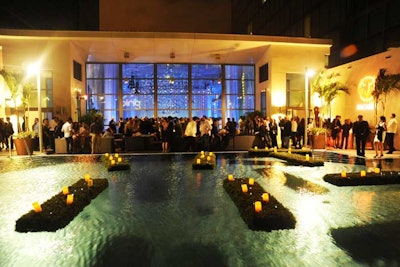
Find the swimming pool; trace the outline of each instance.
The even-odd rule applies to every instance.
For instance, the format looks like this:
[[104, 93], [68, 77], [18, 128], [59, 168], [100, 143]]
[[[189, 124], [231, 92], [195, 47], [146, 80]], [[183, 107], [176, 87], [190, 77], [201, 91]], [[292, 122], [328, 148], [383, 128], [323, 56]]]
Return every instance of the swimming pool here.
[[[379, 163], [383, 169], [396, 169], [398, 162], [366, 161], [364, 165], [356, 165], [353, 159], [327, 153], [325, 167], [308, 167], [288, 166], [283, 161], [271, 158], [249, 158], [246, 153], [219, 153], [217, 157], [217, 166], [215, 170], [192, 170], [191, 165], [194, 154], [123, 155], [132, 164], [129, 171], [107, 172], [98, 156], [78, 156], [26, 157], [4, 158], [0, 160], [0, 266], [264, 266], [321, 266], [400, 265], [400, 244], [396, 237], [400, 236], [400, 185], [337, 187], [322, 181], [323, 174], [344, 171], [349, 172], [372, 168]], [[66, 227], [55, 232], [19, 233], [15, 231], [15, 220], [30, 210], [34, 201], [41, 203], [61, 191], [62, 187], [74, 183], [87, 172], [94, 178], [107, 178], [110, 186], [96, 198]], [[267, 232], [249, 230], [241, 218], [237, 209], [222, 187], [222, 181], [229, 173], [237, 177], [252, 177], [294, 214], [297, 221], [296, 229]]]

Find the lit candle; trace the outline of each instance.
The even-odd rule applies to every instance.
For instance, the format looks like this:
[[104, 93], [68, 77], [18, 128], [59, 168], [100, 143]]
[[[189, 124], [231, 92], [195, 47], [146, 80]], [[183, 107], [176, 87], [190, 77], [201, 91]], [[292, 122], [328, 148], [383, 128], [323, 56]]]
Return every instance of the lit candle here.
[[309, 154], [306, 154], [306, 161], [309, 161], [310, 159], [310, 158]]
[[247, 193], [248, 191], [248, 189], [247, 184], [243, 184], [241, 185], [242, 191], [243, 193]]
[[274, 153], [277, 153], [277, 147], [275, 145], [274, 149]]
[[199, 157], [201, 158], [205, 158], [205, 155], [203, 154]]
[[201, 160], [199, 159], [197, 159], [196, 163], [199, 164], [201, 163]]
[[234, 178], [233, 174], [229, 174], [228, 177], [228, 181], [233, 181], [234, 179]]
[[346, 172], [344, 171], [341, 172], [341, 177], [344, 178], [348, 177], [347, 176]]
[[374, 169], [374, 172], [377, 174], [381, 173], [380, 172], [380, 167], [379, 169], [378, 167]]
[[209, 156], [207, 156], [207, 161], [210, 161], [211, 159], [211, 157]]
[[261, 212], [262, 210], [262, 203], [260, 201], [256, 201], [255, 204], [255, 211], [257, 212]]
[[255, 145], [254, 150], [258, 150], [258, 146], [256, 146]]
[[262, 200], [265, 202], [269, 202], [269, 194], [267, 193], [263, 193], [262, 196]]
[[366, 175], [366, 171], [364, 170], [363, 169], [360, 173], [361, 178], [362, 177], [365, 177]]
[[74, 195], [72, 194], [68, 194], [67, 197], [66, 204], [69, 205], [73, 203], [73, 201]]
[[92, 187], [93, 185], [93, 180], [91, 179], [90, 178], [87, 182], [88, 187]]
[[41, 212], [42, 212], [42, 210], [41, 205], [37, 202], [35, 202], [31, 205], [33, 205], [34, 211], [38, 213]]
[[109, 159], [110, 161], [113, 160], [113, 156], [109, 156]]
[[111, 161], [111, 165], [115, 165], [115, 163], [116, 163], [114, 159], [112, 160]]
[[250, 185], [254, 185], [254, 179], [253, 178], [249, 178], [248, 184]]
[[119, 154], [117, 153], [115, 153], [115, 157], [118, 158], [119, 156]]
[[118, 163], [121, 163], [122, 162], [122, 158], [120, 156], [118, 159]]
[[291, 154], [291, 148], [289, 146], [288, 151], [288, 153]]
[[204, 155], [204, 151], [201, 151], [201, 155]]
[[63, 187], [63, 191], [62, 189], [63, 195], [65, 195], [69, 194], [69, 190], [68, 186]]
[[209, 155], [212, 156], [213, 154], [213, 152], [209, 152]]
[[109, 157], [109, 153], [105, 153], [105, 157]]

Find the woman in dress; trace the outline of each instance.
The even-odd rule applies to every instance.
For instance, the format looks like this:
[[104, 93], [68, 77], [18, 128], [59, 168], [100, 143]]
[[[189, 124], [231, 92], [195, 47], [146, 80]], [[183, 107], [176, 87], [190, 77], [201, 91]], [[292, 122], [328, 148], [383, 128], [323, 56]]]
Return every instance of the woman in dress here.
[[[374, 140], [374, 144], [376, 155], [373, 157], [375, 158], [379, 157], [383, 157], [383, 134], [385, 130], [386, 132], [386, 120], [385, 116], [381, 116], [379, 121], [375, 128], [376, 128], [376, 132]], [[378, 155], [378, 152], [380, 152], [380, 155]]]

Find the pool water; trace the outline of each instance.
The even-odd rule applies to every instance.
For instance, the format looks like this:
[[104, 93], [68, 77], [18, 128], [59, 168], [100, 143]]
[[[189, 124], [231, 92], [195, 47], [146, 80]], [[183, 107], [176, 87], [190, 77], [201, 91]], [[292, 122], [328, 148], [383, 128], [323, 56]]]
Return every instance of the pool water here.
[[[332, 153], [324, 153], [325, 167], [309, 167], [289, 166], [283, 161], [272, 158], [253, 158], [244, 153], [217, 153], [217, 166], [215, 170], [192, 170], [191, 164], [195, 154], [122, 155], [130, 163], [131, 169], [126, 171], [108, 172], [102, 164], [99, 156], [76, 156], [26, 157], [4, 158], [0, 160], [0, 266], [196, 266], [390, 266], [400, 266], [400, 185], [337, 187], [322, 181], [323, 174], [367, 170], [378, 166], [385, 170], [400, 171], [399, 161], [363, 161]], [[20, 233], [15, 231], [15, 221], [32, 208], [32, 202], [42, 203], [62, 190], [63, 186], [72, 184], [82, 177], [88, 172], [93, 178], [107, 178], [110, 186], [96, 198], [66, 227], [55, 232]], [[222, 187], [222, 180], [232, 173], [236, 177], [252, 177], [292, 212], [297, 221], [296, 229], [267, 232], [249, 230], [241, 218], [235, 205]]]

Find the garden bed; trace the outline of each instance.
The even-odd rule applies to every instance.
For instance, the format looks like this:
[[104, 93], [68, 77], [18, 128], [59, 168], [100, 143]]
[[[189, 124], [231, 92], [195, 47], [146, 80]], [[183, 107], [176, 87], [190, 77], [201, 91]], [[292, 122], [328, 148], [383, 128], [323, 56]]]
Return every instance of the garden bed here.
[[[269, 195], [269, 202], [262, 201], [262, 197], [263, 193], [267, 193], [256, 181], [252, 186], [248, 185], [248, 193], [242, 193], [242, 184], [248, 184], [249, 180], [248, 178], [239, 178], [232, 181], [225, 179], [223, 182], [223, 186], [239, 210], [241, 216], [250, 229], [255, 230], [270, 231], [284, 229], [294, 229], [295, 227], [296, 221], [292, 213], [273, 197], [274, 196]], [[257, 201], [261, 201], [262, 205], [262, 209], [260, 212], [256, 212], [254, 203]]]
[[[269, 157], [273, 157], [274, 151], [275, 151], [273, 148], [265, 149], [260, 148], [256, 149], [255, 148], [251, 148], [248, 152], [248, 153], [250, 156]], [[311, 158], [312, 153], [311, 149], [307, 149], [304, 148], [300, 149], [290, 149], [291, 153], [293, 154], [297, 154], [302, 155], [304, 156], [308, 154]], [[280, 149], [276, 149], [276, 152], [280, 153], [281, 152], [286, 153], [290, 150], [285, 148], [278, 148]]]
[[130, 169], [130, 164], [121, 157], [120, 155], [116, 154], [113, 156], [106, 153], [102, 158], [102, 160], [104, 164], [108, 171], [113, 171], [126, 170]]
[[108, 179], [92, 179], [93, 183], [93, 186], [89, 187], [87, 183], [84, 179], [81, 179], [74, 184], [68, 187], [69, 194], [73, 194], [73, 200], [72, 204], [66, 204], [67, 195], [65, 195], [61, 192], [49, 199], [41, 205], [42, 212], [36, 212], [32, 210], [21, 217], [16, 222], [16, 232], [37, 232], [44, 231], [53, 232], [64, 227], [70, 223], [91, 201], [93, 199], [108, 187]]
[[400, 184], [400, 172], [396, 171], [386, 171], [377, 173], [373, 172], [365, 172], [365, 176], [361, 176], [361, 172], [351, 173], [346, 173], [346, 177], [342, 177], [342, 173], [327, 174], [323, 177], [324, 181], [332, 184], [338, 186], [347, 186], [370, 185], [375, 185], [396, 184]]
[[210, 152], [209, 153], [201, 152], [195, 157], [192, 163], [192, 168], [195, 169], [214, 169], [216, 165], [216, 157], [214, 153]]

